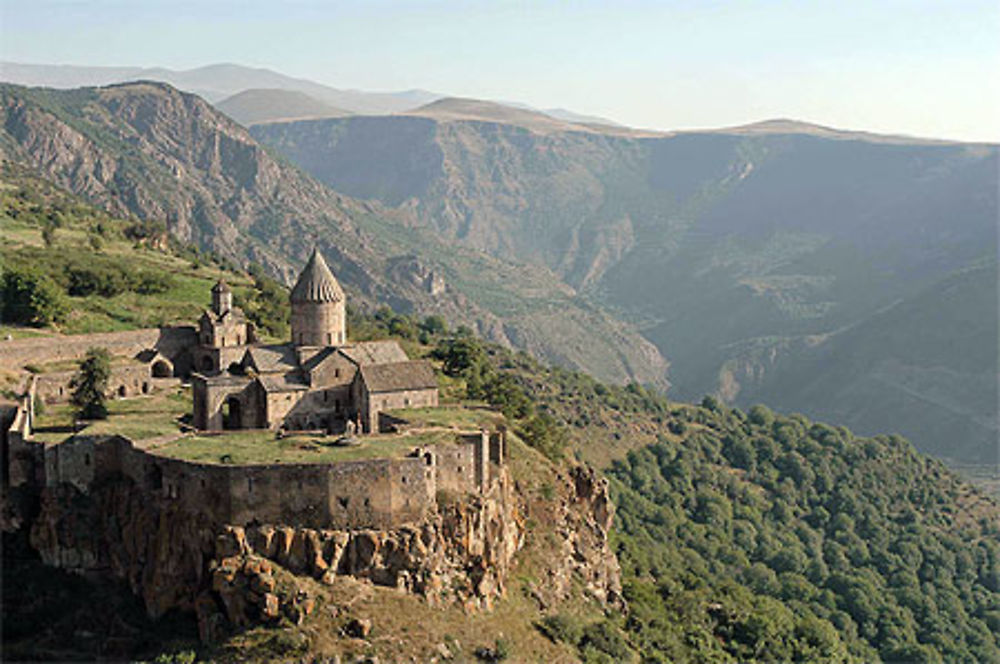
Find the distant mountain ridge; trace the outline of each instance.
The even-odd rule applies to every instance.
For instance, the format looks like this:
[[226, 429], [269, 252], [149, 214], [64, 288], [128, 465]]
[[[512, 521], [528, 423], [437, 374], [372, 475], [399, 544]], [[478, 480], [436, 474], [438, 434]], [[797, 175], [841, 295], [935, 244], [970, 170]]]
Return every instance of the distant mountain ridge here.
[[[968, 349], [945, 344], [940, 353], [899, 355], [917, 330], [882, 312], [908, 310], [955, 275], [994, 257], [997, 240], [997, 147], [847, 132], [784, 120], [722, 130], [642, 135], [579, 130], [522, 109], [510, 109], [481, 101], [444, 99], [409, 113], [377, 118], [345, 118], [258, 125], [250, 133], [328, 185], [353, 197], [375, 200], [456, 246], [473, 247], [503, 259], [545, 265], [576, 291], [638, 326], [671, 362], [670, 379], [682, 399], [713, 392], [742, 407], [765, 399], [775, 407], [801, 409], [811, 416], [838, 420], [863, 432], [900, 431], [929, 453], [986, 463], [996, 463], [996, 283], [959, 279], [963, 319], [976, 328]], [[950, 323], [928, 316], [921, 321], [937, 339], [947, 339]], [[962, 438], [940, 450], [920, 446], [937, 444], [948, 427]], [[950, 377], [931, 390], [927, 380], [938, 370]], [[869, 361], [844, 363], [856, 347]], [[975, 369], [964, 360], [971, 352], [987, 364]], [[860, 409], [854, 393], [863, 389], [870, 395]], [[831, 373], [832, 361], [850, 369]]]
[[332, 117], [344, 117], [352, 113], [317, 100], [299, 91], [266, 89], [248, 89], [214, 103], [215, 107], [244, 126], [265, 122]]
[[1, 62], [0, 67], [0, 80], [21, 85], [66, 88], [107, 85], [140, 80], [163, 81], [179, 89], [197, 94], [213, 103], [249, 89], [291, 90], [303, 93], [319, 101], [351, 112], [369, 114], [384, 114], [412, 109], [441, 97], [441, 95], [423, 90], [410, 90], [395, 92], [371, 92], [338, 89], [305, 79], [292, 77], [264, 68], [252, 68], [234, 64], [214, 64], [187, 70], [174, 70], [158, 67], [151, 68], [133, 67], [95, 67], [68, 65], [42, 65]]
[[[252, 91], [269, 90], [268, 99], [253, 99], [254, 110], [236, 110], [237, 114], [247, 112], [247, 123], [231, 115], [243, 124], [311, 117], [327, 117], [349, 113], [368, 115], [380, 115], [410, 111], [447, 96], [442, 94], [419, 89], [385, 92], [338, 89], [306, 79], [288, 76], [265, 68], [254, 68], [230, 63], [214, 64], [186, 70], [175, 70], [159, 67], [112, 67], [32, 64], [0, 62], [0, 81], [31, 87], [50, 87], [60, 89], [101, 86], [145, 80], [166, 82], [179, 89], [197, 94], [227, 112], [234, 110], [235, 96]], [[597, 125], [620, 126], [612, 121], [563, 109], [538, 110], [521, 103], [494, 102], [505, 106], [528, 109], [562, 121]], [[308, 107], [318, 105], [331, 106], [341, 113], [308, 111]], [[252, 103], [246, 99], [239, 99], [238, 104]]]

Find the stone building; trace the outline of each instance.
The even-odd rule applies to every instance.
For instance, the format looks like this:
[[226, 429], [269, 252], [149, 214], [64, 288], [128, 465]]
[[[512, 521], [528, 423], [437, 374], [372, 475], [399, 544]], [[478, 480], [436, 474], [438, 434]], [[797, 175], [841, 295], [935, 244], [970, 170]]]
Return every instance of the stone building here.
[[318, 250], [314, 251], [291, 293], [291, 342], [275, 345], [256, 344], [252, 328], [239, 309], [233, 307], [227, 285], [220, 282], [213, 290], [213, 310], [204, 314], [199, 322], [199, 344], [194, 362], [197, 371], [192, 377], [195, 427], [205, 430], [253, 428], [371, 432], [379, 430], [379, 414], [386, 409], [438, 405], [437, 381], [428, 362], [410, 360], [396, 341], [348, 342], [346, 327], [345, 294]]
[[243, 311], [232, 304], [232, 291], [223, 279], [212, 288], [212, 308], [204, 312], [198, 322], [198, 346], [192, 350], [193, 367], [198, 371], [208, 374], [212, 374], [227, 370], [230, 365], [241, 361], [247, 346], [255, 342], [253, 325], [247, 321]]

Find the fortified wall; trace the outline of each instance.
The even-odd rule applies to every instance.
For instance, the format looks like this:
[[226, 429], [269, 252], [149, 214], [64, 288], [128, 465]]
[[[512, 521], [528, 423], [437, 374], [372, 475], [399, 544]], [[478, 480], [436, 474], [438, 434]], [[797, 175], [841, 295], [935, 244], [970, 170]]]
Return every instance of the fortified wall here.
[[274, 523], [306, 528], [389, 528], [420, 521], [436, 509], [439, 492], [486, 494], [502, 478], [507, 455], [505, 432], [459, 434], [455, 443], [416, 447], [409, 457], [326, 463], [232, 465], [199, 463], [166, 457], [138, 448], [127, 437], [78, 435], [65, 442], [47, 445], [31, 440], [32, 404], [38, 380], [34, 378], [4, 433], [5, 485], [15, 487], [30, 484], [40, 487], [54, 487], [65, 482], [85, 494], [98, 482], [118, 476], [128, 477], [142, 493], [218, 524]]

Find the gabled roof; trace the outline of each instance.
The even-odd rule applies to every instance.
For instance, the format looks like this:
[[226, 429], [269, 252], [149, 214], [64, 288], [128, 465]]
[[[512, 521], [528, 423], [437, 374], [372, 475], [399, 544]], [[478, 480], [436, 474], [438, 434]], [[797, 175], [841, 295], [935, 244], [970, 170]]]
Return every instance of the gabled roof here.
[[291, 292], [290, 299], [292, 303], [324, 303], [344, 301], [344, 293], [336, 279], [317, 248], [315, 248], [307, 264], [303, 270]]
[[242, 323], [246, 322], [246, 316], [242, 309], [238, 307], [232, 307], [219, 316], [211, 310], [203, 310], [199, 320], [204, 320], [211, 324], [220, 324], [230, 322]]
[[230, 288], [224, 279], [220, 278], [217, 282], [212, 289], [213, 292], [231, 292]]
[[368, 391], [372, 393], [427, 389], [437, 389], [437, 382], [431, 365], [427, 361], [417, 360], [384, 364], [363, 365], [360, 369], [361, 377]]
[[244, 364], [253, 368], [259, 373], [287, 372], [298, 368], [298, 362], [294, 347], [290, 344], [251, 347], [244, 356]]
[[367, 365], [406, 362], [409, 358], [397, 342], [392, 340], [359, 342], [346, 346], [339, 347], [339, 351], [359, 366]]
[[302, 391], [308, 390], [308, 385], [298, 380], [294, 376], [284, 375], [263, 375], [256, 378], [266, 393]]

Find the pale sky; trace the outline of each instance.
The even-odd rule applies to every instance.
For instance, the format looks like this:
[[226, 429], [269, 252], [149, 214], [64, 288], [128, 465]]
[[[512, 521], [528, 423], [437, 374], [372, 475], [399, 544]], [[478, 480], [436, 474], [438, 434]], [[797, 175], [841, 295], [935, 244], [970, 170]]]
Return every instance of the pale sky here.
[[450, 95], [518, 101], [542, 108], [562, 107], [640, 127], [679, 129], [736, 125], [779, 116], [843, 128], [958, 139], [1000, 141], [1000, 0], [883, 0], [715, 2], [710, 0], [573, 2], [386, 1], [132, 0], [0, 0], [0, 59], [24, 63], [145, 66], [185, 69], [223, 61], [266, 68], [337, 87], [382, 90], [421, 88]]

